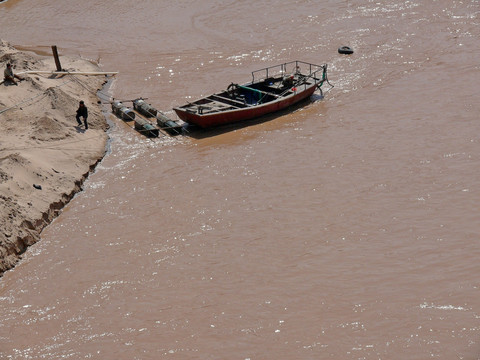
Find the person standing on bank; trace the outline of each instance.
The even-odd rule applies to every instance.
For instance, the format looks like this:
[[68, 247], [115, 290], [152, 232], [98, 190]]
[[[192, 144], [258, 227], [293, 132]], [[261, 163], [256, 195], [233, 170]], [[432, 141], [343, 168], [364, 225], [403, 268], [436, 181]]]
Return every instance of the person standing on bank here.
[[85, 107], [84, 101], [80, 101], [79, 106], [79, 107], [76, 112], [77, 113], [76, 118], [78, 125], [81, 126], [82, 124], [80, 118], [81, 117], [83, 117], [84, 121], [85, 129], [88, 129], [88, 122], [87, 124], [88, 112], [86, 105]]

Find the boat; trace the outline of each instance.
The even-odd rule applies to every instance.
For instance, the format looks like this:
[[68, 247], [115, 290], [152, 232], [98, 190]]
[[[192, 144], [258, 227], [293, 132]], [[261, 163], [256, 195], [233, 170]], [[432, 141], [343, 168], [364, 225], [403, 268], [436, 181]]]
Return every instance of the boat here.
[[333, 87], [327, 80], [327, 64], [317, 65], [297, 60], [257, 70], [252, 72], [252, 81], [241, 85], [232, 83], [224, 90], [173, 109], [181, 120], [189, 124], [196, 125], [203, 128], [207, 128], [244, 121], [282, 110], [301, 101], [310, 97], [318, 88], [323, 97], [321, 86], [326, 82]]

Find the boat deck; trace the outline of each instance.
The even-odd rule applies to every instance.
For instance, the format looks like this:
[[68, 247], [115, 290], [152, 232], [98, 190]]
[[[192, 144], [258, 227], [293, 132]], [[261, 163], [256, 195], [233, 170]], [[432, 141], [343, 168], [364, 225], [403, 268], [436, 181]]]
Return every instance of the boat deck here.
[[[318, 89], [322, 92], [321, 85], [327, 81], [327, 65], [317, 65], [300, 61], [293, 61], [265, 68], [252, 72], [252, 81], [242, 84], [231, 83], [227, 89], [174, 108], [179, 118], [188, 123], [205, 127], [210, 127], [246, 120], [280, 110], [298, 102], [313, 94]], [[305, 71], [301, 72], [301, 66]]]
[[308, 81], [301, 81], [307, 77], [296, 73], [292, 79], [292, 84], [284, 84], [284, 77], [270, 78], [265, 80], [264, 82], [241, 85], [237, 85], [236, 89], [231, 91], [229, 90], [220, 92], [188, 104], [181, 107], [188, 112], [197, 113], [201, 115], [251, 107], [263, 103], [270, 102], [279, 98], [293, 94], [292, 85], [299, 86], [309, 86], [314, 84], [314, 82]]

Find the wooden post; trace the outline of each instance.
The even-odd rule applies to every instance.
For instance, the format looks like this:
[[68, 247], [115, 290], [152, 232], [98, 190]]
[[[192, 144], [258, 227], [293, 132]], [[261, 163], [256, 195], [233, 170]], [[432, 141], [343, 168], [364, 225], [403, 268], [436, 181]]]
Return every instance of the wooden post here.
[[54, 58], [57, 70], [58, 71], [62, 71], [62, 69], [59, 58], [57, 50], [57, 46], [55, 45], [52, 46], [52, 51]]

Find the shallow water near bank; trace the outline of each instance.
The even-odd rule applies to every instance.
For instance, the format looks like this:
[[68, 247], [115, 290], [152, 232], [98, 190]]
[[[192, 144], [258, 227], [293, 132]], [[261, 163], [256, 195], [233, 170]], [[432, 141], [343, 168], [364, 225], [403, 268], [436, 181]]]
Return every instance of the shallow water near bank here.
[[[81, 358], [154, 359], [162, 358], [261, 359], [267, 358], [338, 359], [477, 359], [480, 308], [478, 275], [480, 127], [478, 120], [478, 1], [329, 1], [320, 5], [310, 2], [240, 2], [88, 1], [81, 3], [47, 1], [32, 14], [30, 0], [12, 0], [0, 5], [2, 36], [14, 44], [46, 51], [55, 43], [61, 52], [98, 60], [106, 71], [121, 71], [111, 90], [114, 98], [126, 100], [142, 96], [171, 116], [173, 107], [250, 78], [250, 71], [296, 59], [329, 65], [329, 80], [336, 86], [324, 96], [292, 111], [247, 126], [208, 131], [194, 136], [145, 138], [112, 117], [111, 151], [84, 185], [84, 189], [42, 234], [42, 240], [26, 252], [23, 262], [0, 280], [0, 354], [6, 359]], [[356, 52], [350, 56], [337, 54], [341, 45], [350, 45]]]

